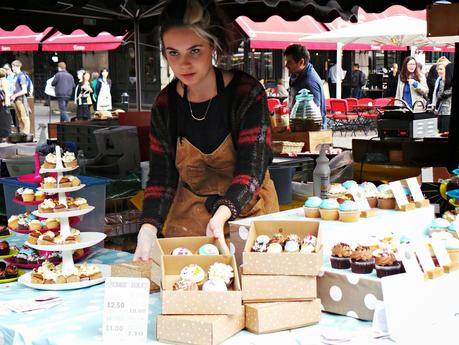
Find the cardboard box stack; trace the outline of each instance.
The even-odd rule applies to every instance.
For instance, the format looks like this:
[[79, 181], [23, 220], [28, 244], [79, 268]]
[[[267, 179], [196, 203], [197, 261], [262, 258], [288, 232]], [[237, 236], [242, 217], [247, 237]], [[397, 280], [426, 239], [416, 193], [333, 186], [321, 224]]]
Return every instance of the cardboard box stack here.
[[[201, 247], [206, 244], [214, 244], [222, 254], [221, 245], [210, 237], [183, 237], [179, 238], [158, 239], [153, 258], [161, 266], [161, 298], [162, 314], [157, 316], [156, 331], [156, 338], [162, 342], [210, 345], [218, 344], [245, 328], [245, 314], [242, 302], [242, 294], [236, 262], [234, 256], [226, 255], [196, 255]], [[208, 275], [202, 282], [208, 279], [210, 267], [216, 264], [224, 264], [230, 266], [234, 274], [232, 281], [227, 284], [227, 291], [204, 291], [198, 282], [199, 289], [185, 290], [176, 289], [176, 284], [181, 278], [181, 273], [184, 268], [191, 265], [198, 265]], [[176, 248], [188, 249], [192, 255], [170, 255]]]
[[117, 264], [112, 265], [111, 270], [111, 277], [124, 277], [143, 278], [147, 278], [150, 282], [150, 293], [156, 292], [160, 291], [159, 284], [160, 286], [160, 268], [156, 263], [152, 262], [145, 262], [138, 261], [134, 262], [130, 262]]
[[[320, 227], [320, 222], [292, 221], [254, 221], [251, 225], [243, 254], [242, 277], [242, 298], [246, 312], [246, 328], [255, 333], [265, 333], [296, 328], [320, 322], [320, 301], [317, 297], [317, 285], [316, 278], [322, 266], [323, 256]], [[316, 238], [315, 244], [311, 246], [304, 252], [298, 252], [301, 248], [300, 246], [297, 252], [288, 252], [284, 251], [276, 253], [251, 251], [257, 239], [262, 240], [264, 235], [276, 242], [274, 238], [279, 238], [280, 233], [285, 240], [288, 235], [297, 235], [301, 241], [310, 234]]]

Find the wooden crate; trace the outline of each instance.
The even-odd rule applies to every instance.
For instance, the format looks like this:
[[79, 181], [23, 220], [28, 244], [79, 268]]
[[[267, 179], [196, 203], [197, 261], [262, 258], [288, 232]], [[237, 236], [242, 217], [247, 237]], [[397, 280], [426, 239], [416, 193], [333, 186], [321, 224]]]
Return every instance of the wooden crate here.
[[331, 130], [323, 130], [319, 131], [295, 132], [286, 132], [278, 133], [272, 132], [272, 141], [283, 141], [300, 142], [304, 142], [305, 144], [302, 150], [303, 152], [308, 151], [314, 151], [318, 144], [332, 144], [333, 140]]

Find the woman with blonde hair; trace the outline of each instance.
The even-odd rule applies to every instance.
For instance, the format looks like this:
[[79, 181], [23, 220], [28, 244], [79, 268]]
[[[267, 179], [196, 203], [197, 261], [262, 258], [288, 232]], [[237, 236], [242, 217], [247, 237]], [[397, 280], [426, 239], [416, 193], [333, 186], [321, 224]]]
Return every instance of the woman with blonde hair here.
[[428, 88], [426, 83], [426, 79], [419, 69], [416, 61], [414, 57], [408, 55], [403, 62], [397, 86], [396, 97], [394, 98], [403, 100], [411, 108], [423, 108], [425, 105], [428, 92]]
[[170, 0], [162, 11], [160, 22], [163, 53], [175, 76], [174, 80], [161, 91], [152, 110], [150, 140], [150, 173], [145, 193], [142, 218], [143, 224], [140, 230], [134, 260], [149, 260], [155, 236], [210, 236], [223, 240], [228, 220], [264, 214], [278, 211], [277, 195], [268, 172], [268, 166], [272, 160], [270, 122], [265, 89], [255, 78], [239, 70], [223, 71], [213, 65], [229, 47], [228, 31], [220, 12], [214, 1], [194, 0]]

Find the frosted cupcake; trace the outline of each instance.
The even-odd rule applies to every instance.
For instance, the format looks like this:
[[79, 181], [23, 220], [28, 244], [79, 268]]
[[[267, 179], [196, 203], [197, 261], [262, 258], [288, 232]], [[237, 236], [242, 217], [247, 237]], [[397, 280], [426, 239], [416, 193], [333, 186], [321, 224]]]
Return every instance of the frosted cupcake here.
[[390, 186], [386, 184], [383, 184], [377, 187], [378, 191], [377, 195], [378, 201], [378, 208], [385, 209], [395, 209], [396, 205], [396, 203], [395, 198]]
[[434, 232], [447, 231], [449, 230], [450, 222], [443, 218], [437, 218], [433, 219], [430, 225], [429, 230], [430, 233]]
[[327, 197], [330, 199], [335, 199], [339, 201], [349, 199], [346, 195], [347, 194], [347, 190], [339, 183], [332, 183], [327, 194]]
[[339, 269], [346, 269], [350, 268], [351, 264], [350, 258], [352, 253], [352, 249], [351, 248], [348, 244], [344, 243], [337, 243], [332, 249], [330, 260], [332, 268]]
[[234, 277], [234, 272], [233, 268], [229, 265], [217, 262], [216, 262], [209, 267], [209, 273], [208, 271], [209, 280], [217, 280], [219, 279], [223, 281], [226, 285], [226, 286], [230, 286], [233, 281]]
[[349, 181], [346, 181], [342, 183], [342, 188], [343, 186], [346, 190], [350, 190], [352, 188], [358, 187], [358, 185], [356, 181], [352, 180], [347, 180]]
[[338, 220], [339, 216], [339, 204], [337, 200], [335, 199], [326, 199], [321, 202], [319, 210], [320, 210], [320, 215], [322, 219], [327, 220]]
[[346, 199], [339, 207], [339, 220], [343, 222], [355, 222], [359, 220], [361, 211], [357, 203], [353, 201], [347, 200]]
[[360, 187], [363, 191], [371, 208], [376, 208], [378, 204], [378, 197], [377, 199], [378, 194], [378, 190], [375, 185], [371, 182], [363, 182], [360, 186]]
[[392, 252], [388, 250], [381, 249], [374, 252], [373, 253], [375, 261], [375, 265], [377, 277], [381, 278], [383, 277], [392, 275], [400, 273], [401, 266]]
[[322, 201], [322, 199], [318, 197], [309, 197], [305, 202], [303, 207], [305, 216], [307, 217], [314, 218], [320, 218], [320, 213], [319, 208]]
[[375, 260], [369, 247], [365, 246], [358, 245], [351, 255], [351, 269], [353, 273], [362, 274], [367, 274], [372, 272], [375, 266]]

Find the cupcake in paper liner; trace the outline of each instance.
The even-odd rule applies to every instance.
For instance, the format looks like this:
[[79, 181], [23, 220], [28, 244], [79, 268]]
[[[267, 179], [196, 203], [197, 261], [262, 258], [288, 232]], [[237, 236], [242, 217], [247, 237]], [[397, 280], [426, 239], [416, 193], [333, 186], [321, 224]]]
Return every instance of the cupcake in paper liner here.
[[375, 266], [375, 260], [373, 257], [371, 249], [367, 246], [363, 246], [359, 245], [354, 250], [351, 255], [351, 269], [353, 273], [362, 274], [367, 274], [372, 272]]
[[322, 199], [318, 197], [309, 197], [305, 202], [303, 208], [305, 216], [305, 217], [314, 218], [320, 218], [320, 213], [319, 208], [322, 201]]
[[377, 199], [378, 194], [378, 190], [376, 186], [371, 182], [364, 182], [359, 186], [363, 191], [371, 208], [376, 208], [378, 204], [378, 197]]
[[343, 222], [355, 222], [359, 220], [360, 218], [361, 211], [359, 206], [356, 202], [348, 200], [345, 200], [339, 207], [339, 220]]
[[338, 220], [339, 216], [339, 204], [337, 200], [335, 199], [326, 199], [321, 202], [320, 207], [320, 214], [322, 219], [325, 220]]
[[383, 184], [377, 187], [378, 191], [377, 195], [378, 201], [378, 208], [383, 209], [395, 209], [396, 207], [396, 201], [393, 193], [391, 187], [387, 184]]
[[333, 183], [331, 184], [327, 194], [328, 199], [335, 199], [339, 201], [344, 201], [342, 200], [350, 199], [349, 198], [347, 194], [347, 189], [344, 187], [339, 183]]
[[216, 262], [209, 267], [209, 273], [208, 271], [209, 279], [210, 280], [216, 280], [220, 279], [224, 281], [224, 283], [228, 286], [230, 286], [233, 281], [234, 277], [234, 272], [233, 268], [229, 265], [221, 263]]
[[332, 268], [339, 269], [349, 269], [351, 266], [351, 262], [350, 258], [352, 253], [352, 248], [346, 243], [342, 242], [333, 246], [330, 258], [330, 260]]
[[377, 277], [381, 278], [383, 277], [400, 273], [401, 265], [398, 261], [393, 252], [389, 250], [385, 249], [379, 249], [375, 251], [374, 250], [373, 254], [375, 261], [375, 265]]

